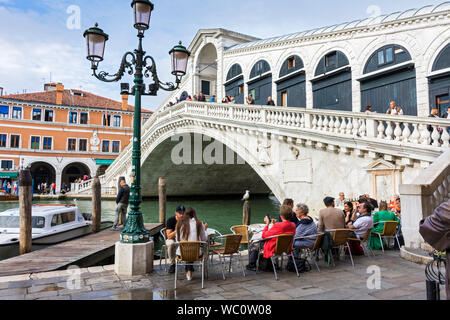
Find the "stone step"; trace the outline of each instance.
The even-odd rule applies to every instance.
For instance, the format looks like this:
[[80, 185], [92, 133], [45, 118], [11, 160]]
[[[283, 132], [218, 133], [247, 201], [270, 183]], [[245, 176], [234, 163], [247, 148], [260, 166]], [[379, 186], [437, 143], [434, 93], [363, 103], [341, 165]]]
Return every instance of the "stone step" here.
[[427, 243], [425, 242], [421, 244], [421, 249], [429, 253], [434, 251], [434, 248], [430, 245]]
[[429, 252], [421, 249], [419, 249], [407, 248], [403, 246], [400, 250], [400, 254], [403, 259], [419, 264], [427, 265], [429, 263], [433, 261], [433, 259], [429, 254]]

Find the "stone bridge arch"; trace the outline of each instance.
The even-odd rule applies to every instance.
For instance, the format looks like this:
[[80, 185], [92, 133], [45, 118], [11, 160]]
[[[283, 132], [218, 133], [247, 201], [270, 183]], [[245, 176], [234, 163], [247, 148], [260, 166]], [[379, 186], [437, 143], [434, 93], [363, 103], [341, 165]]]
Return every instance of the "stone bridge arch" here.
[[[169, 125], [160, 129], [164, 131], [148, 145], [147, 149], [143, 151], [141, 172], [142, 176], [143, 196], [152, 196], [157, 190], [157, 181], [160, 176], [164, 176], [168, 182], [168, 192], [175, 181], [170, 181], [171, 170], [175, 170], [172, 174], [179, 175], [182, 171], [191, 172], [184, 175], [187, 180], [200, 174], [206, 177], [221, 178], [227, 175], [238, 177], [229, 187], [230, 191], [223, 194], [243, 194], [248, 188], [251, 193], [266, 194], [273, 193], [280, 202], [284, 196], [280, 182], [264, 167], [259, 165], [257, 154], [250, 149], [256, 148], [259, 138], [255, 136], [251, 137], [244, 143], [233, 134], [223, 135], [220, 130], [199, 126], [194, 126], [194, 121], [174, 129]], [[195, 135], [201, 135], [212, 140], [203, 142], [203, 151], [215, 141], [224, 146], [223, 153], [223, 164], [207, 165], [203, 159], [202, 164], [195, 164]], [[173, 137], [190, 135], [192, 148], [191, 164], [176, 165], [172, 163], [171, 154], [174, 147], [179, 144], [181, 140], [172, 141]], [[213, 181], [202, 181], [202, 190], [198, 194], [207, 195], [208, 186], [215, 186], [217, 191], [217, 183]], [[194, 194], [189, 194], [189, 189], [179, 190], [172, 190], [171, 195], [180, 196], [197, 195], [195, 190]], [[227, 150], [233, 153], [234, 164], [227, 164]], [[155, 165], [159, 163], [167, 167], [155, 173]], [[152, 187], [152, 192], [146, 194], [146, 184]], [[225, 185], [221, 185], [218, 190], [224, 190]], [[184, 186], [189, 185], [183, 182]], [[246, 178], [250, 182], [245, 182]]]

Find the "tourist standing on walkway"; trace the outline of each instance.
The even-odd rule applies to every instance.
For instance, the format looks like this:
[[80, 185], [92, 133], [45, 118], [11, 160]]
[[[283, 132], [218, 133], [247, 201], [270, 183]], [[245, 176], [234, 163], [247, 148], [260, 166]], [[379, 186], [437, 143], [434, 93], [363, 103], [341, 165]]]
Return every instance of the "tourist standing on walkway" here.
[[[177, 222], [176, 229], [176, 242], [185, 241], [190, 241], [188, 242], [197, 241], [201, 241], [205, 242], [209, 239], [206, 233], [207, 224], [206, 226], [201, 220], [198, 220], [195, 209], [191, 208], [187, 208], [183, 217], [180, 221]], [[186, 277], [188, 281], [192, 280], [192, 274], [194, 271], [193, 265], [186, 265], [185, 269], [186, 271]], [[177, 247], [177, 254], [180, 255], [180, 251]], [[200, 255], [202, 254], [202, 250], [200, 250]]]
[[365, 114], [371, 115], [369, 114], [376, 113], [372, 111], [372, 106], [367, 106], [365, 109]]
[[320, 232], [327, 230], [337, 229], [341, 229], [345, 228], [345, 217], [343, 211], [339, 209], [335, 208], [335, 202], [333, 197], [327, 197], [323, 200], [326, 208], [319, 211], [319, 215], [318, 230]]
[[390, 106], [386, 113], [386, 114], [395, 115], [402, 115], [404, 114], [402, 108], [397, 106], [395, 101], [391, 101]]
[[165, 243], [167, 247], [168, 256], [170, 265], [168, 273], [175, 273], [176, 246], [176, 226], [178, 221], [181, 221], [186, 210], [184, 205], [179, 205], [175, 211], [175, 215], [169, 218], [166, 223], [166, 241]]
[[198, 98], [199, 101], [202, 102], [206, 102], [206, 97], [202, 94], [204, 93], [200, 93], [199, 97]]
[[216, 102], [215, 101], [215, 95], [214, 95], [211, 97], [210, 98], [209, 102], [212, 103]]
[[269, 106], [275, 106], [275, 104], [271, 97], [269, 95], [268, 99], [267, 104]]
[[116, 231], [118, 230], [119, 216], [120, 214], [122, 218], [121, 220], [124, 227], [125, 226], [127, 217], [126, 218], [129, 203], [130, 191], [130, 189], [125, 180], [121, 180], [120, 183], [120, 188], [116, 198], [116, 205], [117, 203], [115, 222], [113, 226], [112, 230]]
[[9, 182], [7, 183], [6, 192], [10, 194], [11, 192], [11, 183]]
[[56, 183], [52, 183], [51, 187], [51, 191], [53, 195], [56, 195]]

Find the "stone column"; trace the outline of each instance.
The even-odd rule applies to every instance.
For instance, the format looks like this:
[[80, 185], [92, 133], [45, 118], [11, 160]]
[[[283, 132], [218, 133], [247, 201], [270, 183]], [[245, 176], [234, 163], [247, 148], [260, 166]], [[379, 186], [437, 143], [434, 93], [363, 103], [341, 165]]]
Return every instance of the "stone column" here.
[[60, 171], [56, 173], [56, 182], [55, 180], [56, 186], [56, 194], [59, 194], [61, 190], [62, 180], [62, 172]]

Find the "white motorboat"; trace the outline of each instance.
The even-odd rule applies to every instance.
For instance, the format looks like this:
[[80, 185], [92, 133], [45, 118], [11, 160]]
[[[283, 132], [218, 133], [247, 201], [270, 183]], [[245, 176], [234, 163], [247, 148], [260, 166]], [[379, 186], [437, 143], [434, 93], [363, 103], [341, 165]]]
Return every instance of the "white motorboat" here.
[[[84, 218], [86, 215], [80, 213], [77, 206], [73, 205], [36, 205], [32, 206], [32, 250], [38, 250], [46, 247], [52, 245], [83, 236], [92, 233], [92, 222]], [[19, 255], [20, 220], [19, 209], [15, 208], [0, 213], [0, 260], [7, 259]], [[113, 221], [101, 221], [101, 230], [112, 227]]]

